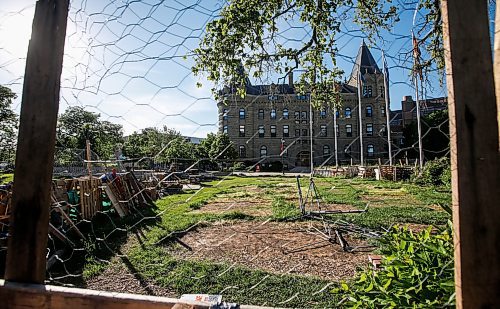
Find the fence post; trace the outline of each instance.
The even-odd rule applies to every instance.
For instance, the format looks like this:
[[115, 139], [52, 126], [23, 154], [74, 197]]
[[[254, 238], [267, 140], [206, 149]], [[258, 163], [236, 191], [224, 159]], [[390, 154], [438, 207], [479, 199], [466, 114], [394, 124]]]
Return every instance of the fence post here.
[[50, 199], [50, 192], [54, 158], [55, 132], [59, 101], [60, 85], [69, 0], [38, 0], [36, 6], [32, 29], [32, 34], [28, 50], [24, 80], [14, 181], [12, 211], [8, 247], [5, 278], [10, 281], [14, 281], [30, 283], [43, 283], [45, 276], [46, 255]]
[[500, 228], [498, 227], [500, 216], [500, 162], [497, 111], [493, 73], [492, 52], [490, 41], [487, 1], [453, 0], [442, 0], [444, 42], [450, 122], [452, 177], [452, 191], [455, 252], [455, 280], [457, 308], [500, 308]]

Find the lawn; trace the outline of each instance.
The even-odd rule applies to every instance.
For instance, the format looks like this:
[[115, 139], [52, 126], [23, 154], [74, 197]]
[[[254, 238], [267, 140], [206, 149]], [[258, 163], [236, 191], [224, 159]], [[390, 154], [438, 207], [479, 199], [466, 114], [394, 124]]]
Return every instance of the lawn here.
[[[325, 243], [313, 229], [321, 229], [321, 223], [300, 217], [296, 179], [276, 177], [227, 177], [221, 180], [205, 183], [201, 189], [167, 197], [157, 201], [157, 208], [138, 216], [120, 221], [111, 216], [106, 216], [91, 223], [90, 236], [99, 239], [93, 243], [87, 243], [85, 259], [74, 268], [68, 267], [74, 258], [68, 258], [62, 276], [60, 267], [51, 274], [52, 278], [72, 279], [74, 284], [90, 288], [177, 297], [185, 293], [203, 293], [222, 294], [225, 300], [245, 304], [287, 307], [335, 307], [339, 296], [329, 293], [334, 283], [353, 276], [357, 268], [366, 265], [366, 252], [344, 253], [338, 244]], [[316, 178], [315, 183], [322, 200], [320, 207], [339, 209], [364, 209], [368, 203], [368, 211], [360, 214], [331, 215], [332, 220], [354, 224], [377, 231], [382, 231], [395, 224], [410, 224], [411, 228], [420, 229], [428, 225], [443, 225], [450, 217], [438, 205], [450, 203], [450, 193], [435, 188], [416, 186], [412, 184], [360, 179]], [[366, 240], [347, 234], [349, 244], [363, 244]], [[301, 178], [301, 188], [305, 196], [309, 185], [309, 178]], [[77, 272], [83, 273], [79, 280], [73, 281]], [[307, 250], [299, 249], [318, 242]]]

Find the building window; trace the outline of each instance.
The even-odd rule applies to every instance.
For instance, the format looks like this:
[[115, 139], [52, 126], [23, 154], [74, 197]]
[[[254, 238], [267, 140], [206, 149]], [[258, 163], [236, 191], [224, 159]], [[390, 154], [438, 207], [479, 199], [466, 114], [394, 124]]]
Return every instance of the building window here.
[[373, 136], [373, 124], [369, 123], [367, 123], [366, 126], [366, 130], [367, 136]]
[[298, 100], [306, 100], [307, 99], [307, 95], [297, 95], [296, 98]]
[[300, 137], [300, 129], [295, 129], [295, 137]]
[[298, 123], [296, 124], [300, 123], [300, 113], [299, 111], [295, 111], [294, 114], [295, 123]]
[[306, 129], [302, 129], [302, 136], [308, 136], [308, 130]]
[[289, 114], [288, 109], [284, 108], [286, 109], [283, 109], [283, 119], [287, 119], [289, 118]]
[[278, 95], [269, 95], [268, 98], [269, 101], [273, 101], [278, 100], [279, 96], [278, 98]]
[[367, 107], [366, 105], [366, 117], [372, 117], [373, 115], [373, 111], [372, 106], [368, 105]]
[[380, 97], [383, 98], [384, 98], [385, 94], [385, 91], [384, 86], [380, 86]]
[[346, 136], [348, 137], [352, 137], [352, 126], [351, 124], [347, 124], [346, 127]]
[[263, 120], [264, 118], [264, 111], [263, 109], [259, 109], [258, 114], [258, 119]]
[[326, 157], [330, 156], [330, 147], [328, 145], [324, 145], [323, 148], [323, 156]]
[[245, 109], [243, 108], [242, 107], [239, 111], [239, 119], [245, 119]]
[[272, 109], [270, 113], [270, 119], [276, 119], [276, 109]]
[[386, 115], [386, 111], [385, 106], [382, 106], [380, 109], [381, 115], [384, 116]]
[[372, 86], [370, 85], [366, 86], [363, 86], [363, 96], [366, 97], [372, 97]]
[[265, 146], [261, 146], [260, 151], [260, 156], [263, 157], [267, 156], [267, 147]]
[[283, 137], [289, 137], [289, 127], [288, 125], [284, 125], [283, 128]]
[[265, 132], [264, 125], [259, 125], [258, 132], [259, 137], [262, 137], [260, 138], [264, 137]]
[[301, 111], [301, 119], [303, 123], [306, 122], [307, 122], [307, 112], [305, 111]]
[[239, 147], [239, 157], [241, 158], [245, 158], [246, 156], [246, 150], [245, 146], [241, 145]]
[[374, 155], [374, 145], [370, 144], [367, 147], [367, 151], [368, 157], [373, 157]]
[[276, 125], [271, 125], [270, 128], [271, 137], [276, 137]]
[[327, 136], [327, 126], [325, 125], [321, 125], [320, 128], [320, 136], [325, 137]]
[[223, 133], [226, 134], [228, 133], [228, 127], [229, 126], [225, 125], [223, 127]]
[[223, 120], [228, 120], [228, 109], [223, 109]]
[[322, 109], [321, 109], [320, 113], [320, 117], [321, 119], [325, 119], [327, 115], [327, 112], [325, 108], [324, 108]]
[[244, 125], [240, 125], [239, 128], [239, 136], [241, 137], [245, 137], [245, 127]]
[[346, 107], [345, 110], [345, 118], [351, 118], [351, 109], [350, 107]]

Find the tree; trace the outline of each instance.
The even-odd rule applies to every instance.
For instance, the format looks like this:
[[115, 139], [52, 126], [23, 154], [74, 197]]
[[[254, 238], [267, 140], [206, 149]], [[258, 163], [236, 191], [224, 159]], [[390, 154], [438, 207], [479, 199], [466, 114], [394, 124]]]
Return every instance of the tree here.
[[[392, 0], [341, 0], [337, 1], [323, 0], [272, 0], [268, 1], [248, 0], [236, 0], [227, 3], [220, 13], [220, 17], [207, 24], [205, 35], [195, 52], [196, 61], [192, 71], [196, 74], [208, 72], [207, 78], [216, 85], [212, 90], [219, 99], [225, 86], [236, 90], [239, 95], [245, 96], [246, 71], [255, 78], [261, 78], [269, 71], [286, 77], [293, 69], [302, 68], [303, 73], [296, 85], [299, 92], [310, 91], [316, 105], [328, 103], [332, 100], [339, 100], [333, 83], [339, 82], [343, 72], [336, 66], [337, 49], [336, 44], [336, 36], [340, 30], [340, 19], [336, 17], [345, 12], [351, 13], [355, 22], [360, 25], [367, 35], [374, 41], [379, 38], [381, 29], [388, 29], [399, 21], [399, 14], [407, 8], [398, 8], [392, 4]], [[438, 64], [443, 64], [440, 4], [440, 0], [425, 0], [419, 2], [418, 9], [424, 12], [424, 21], [418, 25], [418, 30], [427, 34], [423, 37], [430, 42], [426, 47], [433, 58], [439, 58]], [[299, 24], [311, 34], [304, 42], [288, 44], [280, 38], [284, 25], [289, 28], [289, 21]], [[421, 67], [425, 62], [416, 64]], [[417, 45], [423, 45], [422, 39]]]
[[237, 158], [238, 154], [229, 138], [228, 134], [217, 134], [213, 140], [210, 149], [209, 153], [209, 157], [213, 160], [233, 160]]
[[[430, 160], [443, 157], [449, 154], [449, 147], [450, 143], [449, 132], [448, 110], [441, 110], [433, 112], [426, 116], [422, 117], [421, 121], [422, 125], [422, 143], [424, 151], [424, 155], [427, 160]], [[415, 158], [418, 156], [418, 149], [415, 148], [418, 143], [418, 130], [416, 122], [413, 122], [403, 128], [403, 134], [405, 143], [404, 146], [408, 148], [413, 148], [414, 150], [408, 153], [408, 157]]]
[[[151, 128], [146, 128], [138, 132], [135, 132], [126, 138], [126, 141], [123, 147], [123, 151], [124, 155], [130, 158], [141, 158], [145, 157], [154, 158], [158, 160], [168, 160], [168, 157], [177, 157], [174, 150], [169, 149], [172, 147], [180, 151], [184, 151], [186, 147], [179, 141], [181, 140], [185, 141], [180, 132], [164, 127], [163, 129]], [[190, 156], [194, 156], [194, 150], [190, 149]], [[177, 154], [180, 156], [185, 155], [185, 152]]]
[[87, 111], [80, 107], [69, 107], [66, 111], [59, 116], [57, 128], [57, 146], [63, 148], [82, 149], [86, 149], [86, 141], [89, 140], [93, 151], [97, 153], [102, 159], [107, 159], [114, 158], [114, 154], [118, 146], [123, 143], [123, 130], [121, 125], [112, 123], [108, 121], [104, 121], [100, 120], [100, 114]]
[[14, 162], [16, 144], [17, 140], [18, 118], [15, 112], [11, 108], [12, 100], [17, 98], [16, 94], [12, 92], [10, 88], [6, 87], [0, 85], [0, 161]]

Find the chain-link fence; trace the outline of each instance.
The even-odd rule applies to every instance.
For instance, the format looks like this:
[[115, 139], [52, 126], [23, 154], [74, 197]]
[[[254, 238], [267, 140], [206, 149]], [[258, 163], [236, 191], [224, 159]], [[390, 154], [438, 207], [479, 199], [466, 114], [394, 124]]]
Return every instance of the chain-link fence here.
[[[447, 106], [442, 69], [429, 38], [437, 26], [427, 20], [432, 9], [413, 1], [397, 1], [396, 25], [370, 38], [353, 20], [354, 6], [344, 6], [333, 14], [340, 26], [336, 38], [336, 66], [345, 72], [338, 87], [342, 102], [311, 107], [311, 94], [298, 92], [294, 87], [303, 71], [300, 67], [285, 75], [266, 68], [265, 74], [254, 79], [249, 71], [243, 99], [230, 85], [216, 89], [226, 100], [214, 96], [211, 83], [192, 72], [198, 48], [208, 23], [218, 18], [225, 1], [83, 1], [72, 1], [69, 13], [62, 78], [53, 184], [51, 194], [49, 241], [47, 248], [47, 283], [105, 290], [178, 297], [182, 294], [200, 293], [219, 294], [233, 302], [284, 307], [335, 307], [339, 300], [328, 293], [335, 282], [352, 277], [357, 267], [365, 263], [373, 240], [383, 231], [382, 226], [357, 225], [346, 219], [366, 212], [366, 201], [347, 207], [340, 201], [357, 189], [325, 179], [309, 182], [291, 177], [276, 178], [282, 174], [294, 176], [311, 172], [311, 167], [348, 176], [358, 175], [353, 166], [402, 165], [416, 167], [419, 156], [419, 138], [425, 160], [449, 156], [449, 140]], [[26, 51], [34, 9], [32, 0], [0, 4], [0, 84], [19, 96], [1, 97], [13, 102], [10, 107], [17, 114], [19, 110]], [[297, 20], [283, 19], [277, 25], [279, 34], [272, 39], [286, 48], [296, 48], [313, 36], [313, 30]], [[16, 117], [12, 116], [11, 131], [2, 134], [2, 161], [14, 165]], [[2, 216], [2, 238], [8, 237], [8, 208], [4, 206]], [[421, 135], [417, 127], [416, 92], [421, 102]], [[347, 215], [341, 219], [326, 218], [328, 212]], [[418, 78], [419, 89], [415, 90], [414, 76]], [[387, 60], [387, 66], [382, 62], [382, 50]]]

